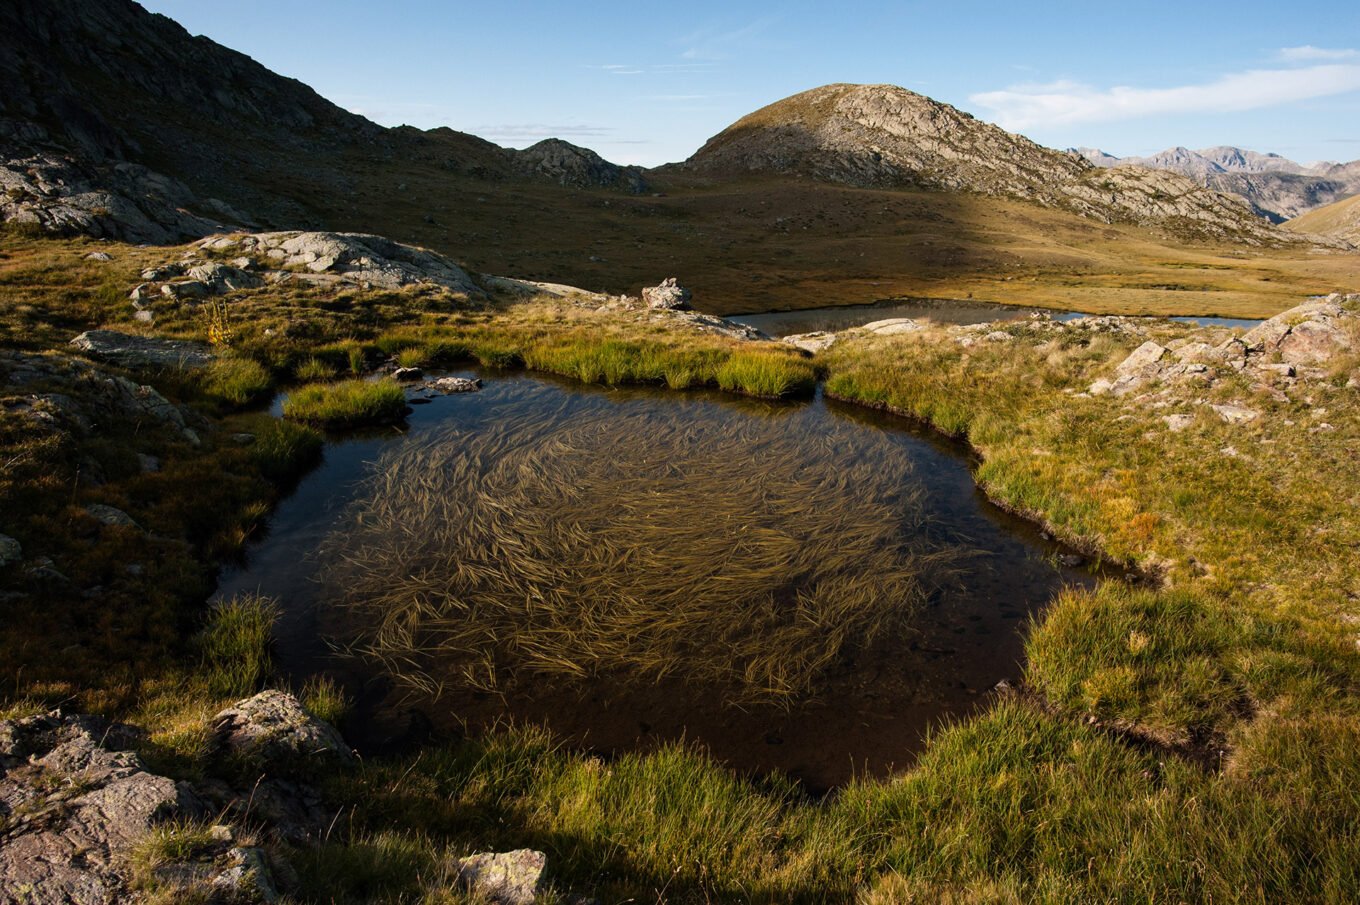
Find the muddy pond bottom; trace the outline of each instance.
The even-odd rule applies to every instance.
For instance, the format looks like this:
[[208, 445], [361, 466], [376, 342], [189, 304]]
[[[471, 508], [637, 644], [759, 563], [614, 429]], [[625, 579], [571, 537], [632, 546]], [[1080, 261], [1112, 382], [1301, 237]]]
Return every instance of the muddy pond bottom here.
[[277, 660], [296, 685], [321, 672], [342, 682], [356, 702], [345, 732], [359, 748], [377, 752], [447, 735], [475, 735], [509, 723], [545, 724], [568, 744], [607, 756], [684, 740], [742, 773], [784, 772], [815, 791], [909, 766], [929, 729], [989, 705], [991, 688], [1019, 676], [1025, 623], [1065, 586], [1093, 584], [1091, 574], [1060, 565], [1063, 550], [986, 501], [974, 485], [966, 451], [904, 421], [825, 401], [766, 403], [712, 393], [598, 388], [524, 374], [485, 373], [482, 392], [417, 400], [404, 429], [332, 439], [322, 462], [281, 505], [243, 567], [223, 575], [218, 596], [257, 591], [280, 601]]

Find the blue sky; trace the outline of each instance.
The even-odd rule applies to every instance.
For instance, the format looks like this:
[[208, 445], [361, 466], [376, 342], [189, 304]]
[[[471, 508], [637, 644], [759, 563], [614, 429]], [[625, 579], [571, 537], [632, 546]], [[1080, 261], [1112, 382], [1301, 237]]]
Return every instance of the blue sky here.
[[886, 82], [908, 87], [1053, 147], [1095, 146], [1122, 156], [1151, 153], [1170, 146], [1236, 145], [1308, 161], [1360, 159], [1360, 3], [1346, 2], [1131, 3], [849, 2], [840, 4], [711, 2], [657, 3], [440, 2], [420, 0], [302, 2], [292, 0], [144, 0], [144, 6], [309, 85], [334, 102], [386, 125], [449, 126], [519, 148], [551, 134], [595, 149], [614, 161], [652, 165], [684, 158], [737, 117], [789, 94], [830, 82]]

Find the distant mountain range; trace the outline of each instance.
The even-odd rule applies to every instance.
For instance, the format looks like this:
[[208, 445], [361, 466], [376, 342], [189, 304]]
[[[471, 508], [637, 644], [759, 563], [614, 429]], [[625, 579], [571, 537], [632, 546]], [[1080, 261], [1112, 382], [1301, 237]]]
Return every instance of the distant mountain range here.
[[1138, 167], [1177, 172], [1206, 187], [1244, 197], [1258, 214], [1278, 223], [1353, 195], [1360, 194], [1360, 161], [1345, 163], [1328, 162], [1301, 164], [1273, 153], [1264, 153], [1228, 146], [1219, 146], [1197, 151], [1178, 146], [1150, 156], [1120, 158], [1095, 148], [1074, 148], [1070, 152], [1102, 168]]

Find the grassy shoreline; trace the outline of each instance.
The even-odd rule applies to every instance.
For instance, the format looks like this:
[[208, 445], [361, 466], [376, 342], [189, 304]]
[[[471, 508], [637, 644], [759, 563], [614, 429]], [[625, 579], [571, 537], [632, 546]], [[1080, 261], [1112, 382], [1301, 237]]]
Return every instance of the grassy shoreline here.
[[[1344, 901], [1360, 891], [1360, 672], [1352, 622], [1360, 575], [1352, 550], [1360, 538], [1353, 488], [1360, 485], [1360, 403], [1339, 378], [1284, 401], [1231, 381], [1206, 394], [1213, 402], [1247, 401], [1264, 414], [1247, 425], [1229, 425], [1173, 394], [1160, 409], [1082, 393], [1145, 337], [1073, 328], [1047, 334], [1017, 323], [1006, 339], [966, 345], [944, 327], [893, 338], [852, 337], [811, 361], [770, 349], [781, 373], [767, 381], [762, 358], [733, 388], [796, 389], [821, 372], [830, 396], [907, 415], [968, 443], [978, 454], [977, 482], [996, 503], [1033, 517], [1065, 540], [1163, 578], [1160, 587], [1107, 586], [1057, 599], [1030, 633], [1024, 692], [936, 734], [915, 767], [891, 781], [859, 781], [815, 803], [778, 779], [740, 780], [696, 752], [673, 748], [601, 763], [527, 728], [366, 764], [356, 773], [323, 777], [330, 800], [346, 809], [346, 830], [319, 848], [278, 852], [306, 881], [299, 901], [423, 900], [447, 855], [480, 847], [534, 845], [549, 851], [554, 884], [611, 900], [641, 893], [672, 901]], [[742, 343], [666, 326], [632, 313], [598, 313], [553, 300], [475, 308], [422, 292], [355, 294], [347, 300], [268, 290], [241, 295], [234, 348], [281, 381], [309, 362], [352, 371], [378, 355], [404, 354], [410, 364], [522, 364], [597, 383], [649, 382], [677, 388], [715, 383]], [[205, 722], [219, 706], [263, 683], [267, 666], [224, 677], [186, 643], [199, 576], [148, 612], [146, 647], [163, 651], [136, 677], [6, 677], [11, 714], [66, 701], [146, 726], [159, 764], [186, 776], [198, 769]], [[224, 529], [220, 510], [263, 512], [316, 448], [300, 433], [267, 441], [260, 425], [250, 447], [214, 441], [201, 451], [166, 436], [162, 477], [109, 469], [105, 485], [76, 491], [81, 498], [116, 503], [157, 528], [202, 521], [172, 558], [181, 570], [231, 550], [209, 541]], [[0, 272], [4, 286], [35, 285], [1, 311], [7, 346], [55, 349], [79, 327], [132, 324], [107, 273], [88, 265], [57, 272], [90, 245], [55, 242], [27, 265]], [[257, 394], [258, 372], [245, 368], [223, 393], [173, 374], [147, 379], [217, 424], [237, 424], [232, 408]], [[242, 475], [230, 508], [215, 500], [160, 515], [153, 502], [217, 473]], [[201, 337], [194, 312], [167, 310], [155, 332]], [[105, 558], [137, 540], [123, 529], [86, 527]], [[257, 664], [265, 640], [252, 628], [224, 660]], [[24, 490], [53, 501], [76, 485], [61, 481]], [[1164, 412], [1191, 412], [1189, 429], [1168, 431]], [[77, 519], [64, 495], [44, 519]], [[1186, 335], [1194, 328], [1152, 324], [1150, 336]], [[71, 575], [114, 574], [107, 563]], [[131, 260], [151, 252], [118, 249]]]

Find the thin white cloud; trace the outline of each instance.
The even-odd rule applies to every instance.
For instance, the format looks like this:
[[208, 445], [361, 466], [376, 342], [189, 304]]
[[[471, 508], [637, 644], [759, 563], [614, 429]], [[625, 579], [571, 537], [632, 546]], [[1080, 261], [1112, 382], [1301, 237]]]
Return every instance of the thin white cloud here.
[[1311, 45], [1305, 45], [1297, 47], [1283, 48], [1277, 52], [1276, 57], [1280, 61], [1293, 63], [1304, 62], [1335, 61], [1360, 58], [1360, 52], [1355, 49], [1331, 49], [1321, 48]]
[[1360, 91], [1360, 64], [1331, 63], [1291, 69], [1255, 70], [1230, 74], [1205, 84], [1153, 89], [1119, 86], [1102, 90], [1070, 80], [1041, 85], [1016, 85], [1003, 90], [973, 94], [969, 100], [993, 113], [993, 120], [1006, 129], [1017, 130], [1074, 123], [1127, 120], [1159, 115], [1235, 112]]
[[511, 123], [507, 124], [485, 125], [474, 129], [472, 133], [491, 140], [518, 141], [556, 137], [560, 138], [567, 137], [598, 138], [610, 135], [614, 130], [609, 127], [589, 125], [553, 125], [537, 123]]
[[679, 39], [676, 43], [687, 46], [680, 54], [681, 59], [688, 61], [712, 61], [728, 59], [738, 50], [778, 21], [778, 16], [767, 16], [737, 28], [726, 30], [711, 28], [701, 29]]

